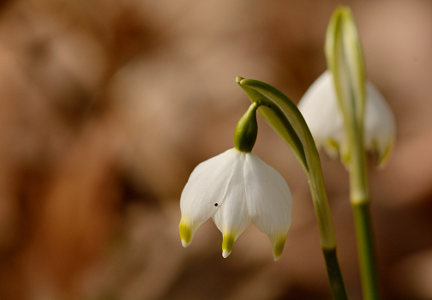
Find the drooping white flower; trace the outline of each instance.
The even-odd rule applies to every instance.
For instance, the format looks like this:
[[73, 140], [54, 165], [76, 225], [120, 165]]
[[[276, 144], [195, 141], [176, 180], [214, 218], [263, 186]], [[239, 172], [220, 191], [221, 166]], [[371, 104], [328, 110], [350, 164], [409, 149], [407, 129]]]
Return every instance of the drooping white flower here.
[[[338, 106], [333, 80], [331, 72], [327, 70], [312, 84], [299, 102], [298, 106], [304, 117], [309, 127], [318, 147], [322, 146], [330, 156], [335, 156], [340, 152], [342, 160], [345, 162], [349, 159], [342, 114]], [[390, 154], [394, 142], [395, 130], [395, 122], [394, 117], [387, 103], [377, 89], [368, 81], [365, 86], [366, 90], [366, 99], [364, 117], [364, 141], [366, 150], [378, 152], [378, 164], [384, 163]]]
[[260, 159], [255, 154], [238, 151], [234, 148], [201, 163], [195, 168], [183, 190], [180, 201], [180, 206], [182, 215], [179, 227], [179, 231], [183, 247], [189, 246], [196, 231], [200, 225], [211, 217], [223, 235], [222, 250], [222, 257], [227, 257], [231, 252], [234, 242], [252, 221], [258, 229], [267, 234], [272, 245], [274, 260], [279, 259], [284, 247], [287, 232], [290, 226], [292, 198], [288, 185], [280, 174]]

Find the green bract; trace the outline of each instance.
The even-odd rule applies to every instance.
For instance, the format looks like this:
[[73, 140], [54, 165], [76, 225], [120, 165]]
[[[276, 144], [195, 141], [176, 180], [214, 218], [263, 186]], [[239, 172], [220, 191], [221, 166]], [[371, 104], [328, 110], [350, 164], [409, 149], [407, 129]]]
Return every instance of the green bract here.
[[325, 52], [327, 60], [328, 68], [333, 74], [337, 97], [342, 112], [344, 116], [344, 121], [346, 126], [350, 126], [351, 121], [362, 122], [364, 113], [365, 99], [365, 78], [363, 56], [359, 37], [350, 9], [346, 7], [340, 7], [335, 10], [332, 15], [328, 26], [326, 35]]

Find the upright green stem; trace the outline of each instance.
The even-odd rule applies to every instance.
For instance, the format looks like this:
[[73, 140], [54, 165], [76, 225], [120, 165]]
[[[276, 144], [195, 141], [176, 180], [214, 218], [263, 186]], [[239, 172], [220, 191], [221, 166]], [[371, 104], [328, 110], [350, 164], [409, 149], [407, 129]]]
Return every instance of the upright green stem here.
[[350, 139], [350, 155], [351, 159], [350, 166], [350, 196], [354, 217], [360, 268], [363, 292], [363, 298], [369, 300], [374, 300], [379, 299], [379, 292], [375, 258], [374, 251], [374, 245], [370, 213], [370, 200], [367, 173], [366, 157], [364, 148], [362, 132], [362, 126], [358, 126], [357, 120], [353, 120], [351, 129], [349, 133]]
[[374, 247], [369, 208], [369, 201], [364, 203], [353, 203], [353, 208], [356, 231], [359, 260], [363, 292], [363, 298], [369, 300], [379, 299], [379, 295], [378, 282], [376, 274], [376, 264], [374, 254]]
[[350, 184], [350, 195], [351, 203], [368, 203], [370, 202], [368, 181], [367, 176], [366, 154], [364, 149], [363, 136], [363, 122], [357, 119], [356, 115], [352, 115], [351, 119], [346, 120], [346, 132], [349, 144], [349, 162]]
[[343, 161], [348, 164], [350, 175], [350, 198], [354, 213], [356, 233], [364, 299], [371, 300], [379, 299], [378, 283], [377, 279], [371, 223], [369, 208], [370, 201], [367, 175], [366, 158], [363, 139], [363, 123], [366, 99], [364, 63], [360, 40], [353, 16], [348, 7], [339, 7], [333, 12], [327, 30], [325, 49], [328, 67], [332, 73], [334, 85], [340, 110], [343, 117], [346, 136], [348, 140], [348, 155], [348, 159]]

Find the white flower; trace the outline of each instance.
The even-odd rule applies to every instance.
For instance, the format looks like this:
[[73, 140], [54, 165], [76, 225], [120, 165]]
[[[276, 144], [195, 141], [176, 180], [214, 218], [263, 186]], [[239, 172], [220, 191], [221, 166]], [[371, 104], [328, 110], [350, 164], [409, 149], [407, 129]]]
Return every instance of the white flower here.
[[231, 252], [234, 242], [252, 221], [258, 229], [267, 234], [273, 247], [273, 255], [275, 260], [279, 259], [284, 247], [287, 232], [290, 226], [292, 198], [288, 185], [280, 174], [252, 153], [240, 152], [234, 148], [201, 163], [195, 168], [183, 190], [180, 201], [180, 206], [182, 215], [179, 227], [181, 240], [184, 247], [188, 246], [192, 239], [194, 234], [200, 225], [211, 217], [223, 235], [222, 250], [222, 255], [225, 259]]
[[[318, 147], [323, 146], [328, 154], [334, 157], [340, 151], [342, 159], [345, 163], [349, 159], [342, 114], [338, 106], [331, 72], [327, 70], [312, 84], [300, 101], [298, 106], [306, 121], [316, 142]], [[371, 83], [367, 82], [365, 87], [366, 89], [366, 98], [364, 118], [364, 141], [366, 150], [377, 151], [379, 164], [382, 164], [388, 157], [391, 151], [393, 145], [395, 132], [395, 122], [394, 117], [388, 105], [381, 94]]]

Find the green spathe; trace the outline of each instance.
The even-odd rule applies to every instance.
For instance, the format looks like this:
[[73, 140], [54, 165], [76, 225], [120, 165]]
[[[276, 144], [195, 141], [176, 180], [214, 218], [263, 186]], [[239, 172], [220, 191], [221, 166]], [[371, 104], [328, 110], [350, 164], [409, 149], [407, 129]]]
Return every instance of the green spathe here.
[[365, 104], [365, 75], [362, 49], [359, 36], [354, 21], [351, 11], [348, 7], [341, 7], [336, 8], [330, 19], [326, 34], [325, 51], [328, 68], [332, 73], [340, 108], [344, 117], [345, 126], [351, 126], [350, 121], [353, 120], [362, 124]]

